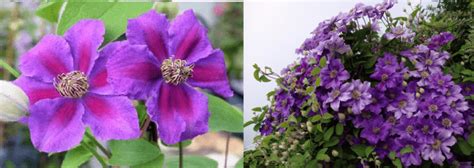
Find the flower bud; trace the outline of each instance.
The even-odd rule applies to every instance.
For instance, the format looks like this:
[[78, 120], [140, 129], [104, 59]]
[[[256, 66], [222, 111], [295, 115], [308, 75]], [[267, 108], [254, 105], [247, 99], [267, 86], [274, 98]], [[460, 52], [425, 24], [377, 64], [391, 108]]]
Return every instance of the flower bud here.
[[407, 82], [405, 81], [403, 81], [402, 84], [402, 86], [407, 86]]
[[419, 88], [419, 91], [421, 94], [424, 93], [425, 90], [423, 88]]
[[29, 100], [27, 96], [22, 89], [10, 82], [6, 81], [0, 81], [0, 121], [11, 122], [17, 121], [19, 120], [23, 117], [28, 115], [28, 112]]
[[337, 150], [332, 150], [331, 152], [332, 156], [337, 157], [339, 153], [338, 152]]
[[306, 125], [307, 127], [309, 132], [312, 132], [313, 128], [313, 126], [312, 122], [308, 121], [307, 120]]
[[347, 116], [343, 113], [338, 113], [338, 117], [340, 121], [344, 121], [346, 117]]
[[417, 98], [418, 98], [422, 95], [418, 92], [417, 91], [415, 95], [416, 97]]

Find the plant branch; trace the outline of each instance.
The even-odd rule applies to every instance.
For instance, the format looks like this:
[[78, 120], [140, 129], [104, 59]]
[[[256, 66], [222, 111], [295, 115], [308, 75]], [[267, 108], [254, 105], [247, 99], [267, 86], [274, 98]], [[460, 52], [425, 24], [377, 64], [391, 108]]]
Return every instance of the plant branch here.
[[227, 133], [226, 144], [225, 153], [225, 157], [224, 168], [227, 168], [227, 164], [228, 158], [229, 148], [230, 138], [231, 134], [229, 133]]
[[148, 128], [151, 121], [150, 118], [146, 117], [145, 121], [141, 129], [141, 137], [144, 136], [145, 133], [147, 129]]
[[97, 145], [102, 152], [109, 158], [111, 157], [111, 153], [99, 142], [94, 138], [94, 136], [87, 132], [85, 134], [93, 143]]
[[107, 165], [103, 158], [99, 155], [95, 149], [86, 143], [82, 142], [80, 143], [95, 156], [102, 166], [104, 168], [108, 167], [107, 166]]
[[179, 142], [179, 168], [183, 168], [183, 147], [182, 142]]
[[11, 74], [17, 78], [20, 76], [20, 73], [11, 66], [6, 62], [4, 60], [0, 59], [0, 67], [4, 68], [6, 70]]

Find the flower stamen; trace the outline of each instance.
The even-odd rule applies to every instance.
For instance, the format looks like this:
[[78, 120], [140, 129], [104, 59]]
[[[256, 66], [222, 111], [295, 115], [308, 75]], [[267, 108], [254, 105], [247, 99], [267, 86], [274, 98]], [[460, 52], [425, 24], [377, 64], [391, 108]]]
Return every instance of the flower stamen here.
[[60, 94], [61, 96], [69, 98], [79, 98], [81, 97], [88, 92], [89, 87], [88, 80], [84, 73], [79, 71], [72, 71], [72, 72], [60, 74], [54, 79], [54, 83], [53, 83], [56, 89]]
[[174, 85], [176, 85], [180, 84], [184, 82], [190, 77], [192, 76], [194, 65], [185, 65], [188, 63], [184, 60], [178, 59], [173, 60], [170, 58], [164, 60], [161, 66], [161, 69], [162, 75], [166, 83], [170, 83]]

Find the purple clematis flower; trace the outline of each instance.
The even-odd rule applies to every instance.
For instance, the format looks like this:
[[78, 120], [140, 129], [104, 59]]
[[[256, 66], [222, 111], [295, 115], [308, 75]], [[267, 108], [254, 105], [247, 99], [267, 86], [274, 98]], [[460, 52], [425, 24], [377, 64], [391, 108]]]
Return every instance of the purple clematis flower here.
[[379, 119], [375, 119], [368, 123], [369, 124], [365, 126], [360, 135], [362, 137], [366, 139], [372, 144], [377, 144], [377, 142], [382, 141], [386, 140], [385, 139], [389, 134], [391, 128], [389, 123], [385, 123], [382, 119], [378, 118]]
[[213, 49], [207, 35], [207, 30], [199, 21], [191, 9], [176, 17], [170, 24], [164, 14], [157, 14], [154, 9], [133, 19], [129, 19], [126, 35], [128, 40], [122, 48], [115, 52], [114, 57], [109, 59], [107, 67], [110, 72], [110, 82], [117, 86], [119, 92], [128, 94], [133, 98], [146, 100], [147, 111], [152, 121], [157, 123], [160, 137], [166, 144], [174, 144], [184, 140], [191, 139], [208, 131], [208, 122], [209, 116], [207, 96], [194, 88], [196, 87], [208, 89], [224, 97], [232, 97], [233, 93], [228, 82], [225, 63], [222, 50]]
[[442, 53], [432, 50], [431, 50], [426, 53], [425, 53], [418, 57], [418, 59], [415, 65], [415, 68], [419, 71], [423, 71], [427, 70], [432, 73], [436, 73], [441, 72], [441, 67], [445, 64], [446, 60], [450, 57], [448, 52], [440, 52]]
[[417, 110], [417, 105], [416, 107], [417, 102], [415, 100], [413, 95], [411, 94], [405, 94], [401, 93], [403, 94], [399, 94], [395, 100], [390, 103], [387, 107], [387, 111], [394, 112], [394, 114], [395, 118], [399, 119], [402, 115], [402, 114], [407, 116], [408, 118], [412, 117], [413, 113]]
[[449, 109], [449, 107], [447, 104], [446, 98], [443, 96], [435, 96], [435, 94], [431, 94], [429, 93], [425, 95], [427, 96], [422, 96], [424, 97], [424, 101], [420, 102], [419, 105], [420, 112], [416, 115], [425, 116], [435, 117], [437, 120], [443, 113], [447, 113]]
[[451, 33], [447, 32], [443, 32], [437, 35], [432, 36], [428, 41], [429, 41], [429, 45], [428, 46], [429, 48], [434, 50], [438, 49], [442, 46], [448, 43], [453, 40], [454, 40], [454, 36]]
[[372, 96], [371, 102], [372, 103], [368, 105], [367, 104], [366, 109], [376, 114], [380, 114], [381, 110], [386, 107], [388, 103], [387, 99], [384, 94], [384, 93], [377, 90], [378, 89], [370, 88], [369, 91]]
[[394, 70], [396, 69], [386, 68], [376, 68], [373, 74], [370, 75], [371, 78], [381, 81], [376, 85], [377, 90], [384, 91], [390, 88], [393, 88], [399, 86], [403, 78], [403, 76], [399, 73]]
[[436, 137], [427, 144], [423, 146], [422, 155], [424, 160], [426, 160], [430, 159], [435, 163], [442, 166], [445, 159], [450, 159], [452, 156], [452, 152], [451, 154], [450, 147], [452, 146], [456, 143], [456, 139], [448, 132], [446, 131], [442, 131], [438, 133]]
[[384, 37], [390, 40], [397, 38], [401, 40], [401, 41], [408, 42], [412, 42], [415, 35], [415, 33], [411, 31], [411, 30], [401, 26], [399, 26], [392, 28], [391, 31], [384, 34]]
[[445, 94], [448, 90], [450, 87], [454, 85], [454, 82], [451, 81], [452, 77], [448, 74], [449, 75], [445, 75], [441, 72], [437, 72], [439, 73], [434, 73], [429, 76], [428, 79], [428, 83], [427, 83], [429, 88], [434, 89], [439, 92], [443, 94]]
[[352, 90], [352, 85], [349, 83], [344, 83], [344, 84], [339, 87], [341, 88], [336, 88], [329, 92], [328, 95], [327, 99], [325, 100], [323, 104], [327, 106], [329, 104], [332, 109], [336, 111], [339, 111], [339, 109], [341, 102], [344, 102], [349, 100], [350, 98], [350, 94], [352, 94], [348, 91]]
[[359, 80], [353, 80], [351, 84], [350, 91], [351, 99], [346, 103], [351, 107], [354, 114], [360, 114], [361, 112], [365, 107], [366, 106], [372, 102], [371, 97], [372, 99], [372, 95], [369, 93], [370, 83], [368, 82], [363, 82], [363, 83]]
[[70, 28], [63, 37], [52, 35], [47, 35], [42, 38], [35, 47], [30, 50], [21, 57], [19, 65], [22, 75], [15, 81], [27, 94], [32, 104], [30, 108], [31, 115], [27, 119], [33, 145], [39, 150], [45, 152], [60, 152], [68, 150], [79, 144], [88, 125], [92, 133], [101, 140], [120, 139], [130, 139], [139, 137], [140, 133], [137, 114], [131, 101], [125, 96], [118, 96], [113, 90], [112, 85], [107, 82], [108, 72], [105, 67], [105, 63], [116, 48], [123, 47], [119, 44], [107, 45], [99, 54], [98, 50], [102, 42], [105, 31], [104, 24], [98, 20], [81, 20]]
[[341, 59], [331, 59], [328, 65], [322, 69], [320, 74], [321, 80], [321, 86], [323, 86], [328, 89], [331, 88], [336, 88], [338, 87], [345, 81], [350, 77], [349, 73], [345, 70], [343, 65], [340, 60]]

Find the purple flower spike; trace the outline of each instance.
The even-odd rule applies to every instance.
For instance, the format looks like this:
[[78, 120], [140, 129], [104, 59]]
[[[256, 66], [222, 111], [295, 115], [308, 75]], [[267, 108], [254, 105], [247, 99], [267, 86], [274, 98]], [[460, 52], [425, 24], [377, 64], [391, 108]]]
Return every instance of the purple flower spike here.
[[442, 166], [445, 159], [450, 159], [452, 156], [452, 152], [451, 154], [450, 147], [452, 146], [456, 143], [456, 139], [450, 133], [446, 131], [442, 131], [432, 140], [425, 145], [424, 146], [422, 152], [423, 159], [426, 160], [430, 159], [435, 163]]
[[343, 65], [339, 59], [331, 59], [328, 65], [322, 69], [320, 74], [321, 78], [321, 85], [328, 89], [331, 88], [336, 88], [338, 87], [345, 81], [350, 77], [349, 73], [345, 70]]
[[19, 67], [23, 74], [14, 82], [26, 92], [32, 104], [30, 108], [31, 115], [27, 119], [33, 145], [39, 150], [45, 152], [60, 152], [68, 150], [79, 144], [87, 126], [91, 128], [92, 133], [101, 140], [138, 138], [140, 133], [137, 114], [131, 101], [126, 96], [118, 96], [113, 91], [112, 85], [107, 82], [108, 72], [105, 68], [105, 63], [113, 50], [123, 47], [120, 42], [108, 45], [99, 53], [97, 51], [102, 42], [105, 31], [104, 24], [98, 20], [81, 20], [70, 28], [63, 37], [52, 35], [46, 35], [39, 41], [37, 45], [21, 57]]
[[110, 72], [110, 80], [121, 93], [125, 93], [134, 98], [146, 100], [147, 110], [150, 117], [158, 126], [158, 131], [161, 138], [166, 144], [174, 144], [184, 140], [191, 139], [208, 131], [208, 122], [209, 116], [207, 96], [194, 88], [197, 87], [210, 90], [224, 97], [232, 97], [233, 93], [228, 82], [223, 52], [217, 49], [213, 49], [207, 35], [207, 30], [199, 21], [191, 9], [176, 17], [170, 24], [164, 14], [158, 14], [152, 10], [134, 19], [129, 19], [126, 35], [128, 40], [125, 46], [115, 52], [114, 56], [108, 60], [107, 67]]
[[363, 82], [363, 83], [359, 80], [354, 80], [351, 84], [351, 88], [350, 92], [351, 96], [351, 100], [348, 103], [350, 107], [351, 107], [354, 114], [360, 114], [361, 112], [365, 107], [366, 106], [372, 102], [371, 97], [372, 99], [372, 95], [369, 93], [370, 83], [368, 82]]
[[350, 98], [350, 94], [352, 94], [348, 91], [352, 90], [352, 86], [350, 83], [346, 83], [344, 84], [340, 86], [342, 87], [333, 89], [332, 91], [328, 93], [328, 98], [324, 101], [324, 105], [330, 104], [330, 106], [333, 110], [338, 111], [341, 103], [342, 102], [348, 101]]

